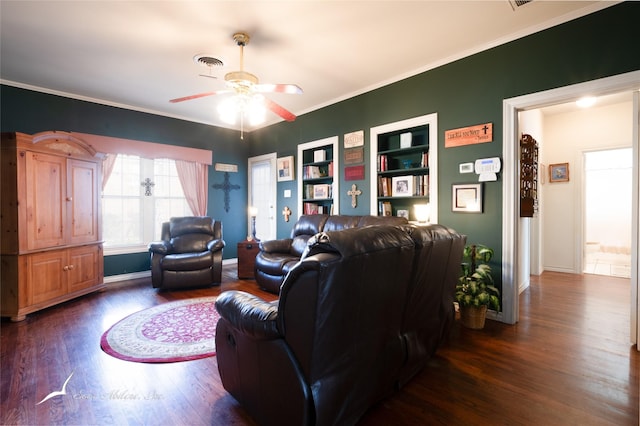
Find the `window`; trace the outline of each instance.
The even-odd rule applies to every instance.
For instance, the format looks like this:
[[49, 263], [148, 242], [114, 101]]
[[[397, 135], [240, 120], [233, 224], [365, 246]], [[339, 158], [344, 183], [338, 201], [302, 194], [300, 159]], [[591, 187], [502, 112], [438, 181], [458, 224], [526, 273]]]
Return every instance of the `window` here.
[[105, 254], [111, 254], [142, 251], [146, 249], [148, 243], [160, 238], [162, 223], [174, 216], [192, 216], [181, 186], [174, 161], [169, 159], [147, 159], [136, 156], [119, 154], [116, 159], [112, 172], [104, 189], [102, 202], [103, 216], [103, 238], [105, 242]]

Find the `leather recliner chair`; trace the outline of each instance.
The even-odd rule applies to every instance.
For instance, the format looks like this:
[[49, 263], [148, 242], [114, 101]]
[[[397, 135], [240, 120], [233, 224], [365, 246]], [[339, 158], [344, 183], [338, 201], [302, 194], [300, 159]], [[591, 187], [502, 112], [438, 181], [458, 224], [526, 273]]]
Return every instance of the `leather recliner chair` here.
[[154, 288], [167, 289], [173, 289], [217, 285], [221, 284], [222, 260], [222, 254], [225, 243], [222, 237], [222, 223], [209, 217], [176, 217], [162, 224], [161, 241], [150, 243], [148, 247], [151, 254], [151, 262], [152, 284]]
[[323, 232], [311, 238], [301, 259], [288, 273], [280, 289], [279, 301], [269, 302], [243, 291], [225, 291], [217, 298], [216, 307], [221, 317], [216, 329], [216, 346], [219, 372], [224, 387], [260, 425], [316, 425], [355, 424], [371, 406], [392, 393], [420, 370], [445, 337], [454, 319], [453, 298], [464, 244], [466, 237], [439, 224], [424, 227], [403, 226], [375, 226]]
[[290, 238], [275, 240], [264, 241], [260, 243], [260, 251], [256, 257], [255, 264], [255, 278], [258, 285], [269, 292], [277, 294], [283, 281], [289, 270], [299, 262], [310, 238], [320, 232], [327, 231], [334, 231], [376, 225], [400, 225], [408, 223], [407, 219], [402, 217], [343, 215], [337, 215], [315, 214], [316, 215], [302, 215], [294, 225], [291, 234]]

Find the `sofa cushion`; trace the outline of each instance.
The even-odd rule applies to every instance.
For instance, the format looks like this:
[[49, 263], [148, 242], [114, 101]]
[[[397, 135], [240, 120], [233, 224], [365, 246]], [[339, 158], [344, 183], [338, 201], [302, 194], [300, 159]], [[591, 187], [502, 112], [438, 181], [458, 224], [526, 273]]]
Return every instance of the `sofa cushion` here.
[[164, 256], [162, 260], [162, 267], [164, 270], [181, 271], [186, 271], [210, 268], [212, 265], [211, 252], [205, 251], [206, 252], [196, 253], [172, 254]]
[[208, 242], [213, 239], [212, 235], [206, 234], [193, 234], [183, 234], [183, 235], [171, 238], [170, 242], [172, 249], [171, 248], [172, 253], [185, 253], [202, 252], [208, 250], [207, 245]]
[[329, 217], [325, 223], [322, 231], [327, 231], [327, 232], [353, 228], [357, 227], [361, 216], [335, 215]]
[[215, 222], [209, 217], [178, 217], [176, 218], [171, 218], [169, 228], [171, 237], [174, 237], [186, 234], [197, 233], [208, 234], [214, 236], [213, 223]]

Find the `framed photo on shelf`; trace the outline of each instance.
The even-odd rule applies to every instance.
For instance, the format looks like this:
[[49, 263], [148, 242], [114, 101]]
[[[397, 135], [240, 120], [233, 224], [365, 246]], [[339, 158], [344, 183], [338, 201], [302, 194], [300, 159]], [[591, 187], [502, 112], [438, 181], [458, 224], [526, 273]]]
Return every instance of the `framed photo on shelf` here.
[[280, 181], [290, 181], [294, 180], [294, 157], [292, 156], [277, 158], [277, 179], [280, 183]]
[[396, 176], [392, 178], [392, 197], [408, 197], [413, 195], [413, 176]]
[[327, 184], [319, 184], [313, 186], [313, 198], [316, 199], [325, 199], [329, 198], [329, 185]]
[[482, 185], [480, 182], [475, 184], [452, 184], [452, 211], [457, 212], [463, 212], [482, 213]]
[[556, 182], [569, 182], [569, 163], [558, 163], [556, 164], [551, 164], [548, 166], [549, 172], [549, 182], [553, 183]]
[[397, 212], [397, 216], [399, 217], [403, 217], [407, 219], [408, 221], [409, 217], [409, 211], [405, 209], [398, 209]]

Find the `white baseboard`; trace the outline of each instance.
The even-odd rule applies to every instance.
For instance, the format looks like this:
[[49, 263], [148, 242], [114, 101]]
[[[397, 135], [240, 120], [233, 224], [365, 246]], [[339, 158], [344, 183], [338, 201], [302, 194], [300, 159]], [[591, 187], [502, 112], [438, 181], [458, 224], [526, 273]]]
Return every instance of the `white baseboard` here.
[[[143, 271], [131, 273], [121, 274], [109, 276], [104, 277], [104, 283], [108, 284], [137, 279], [151, 277], [151, 270], [146, 270], [148, 271]], [[232, 258], [230, 259], [223, 259], [223, 265], [237, 264], [237, 258]]]
[[148, 271], [143, 271], [131, 273], [121, 274], [109, 276], [104, 277], [104, 283], [107, 284], [137, 279], [151, 277], [151, 270], [146, 270]]

